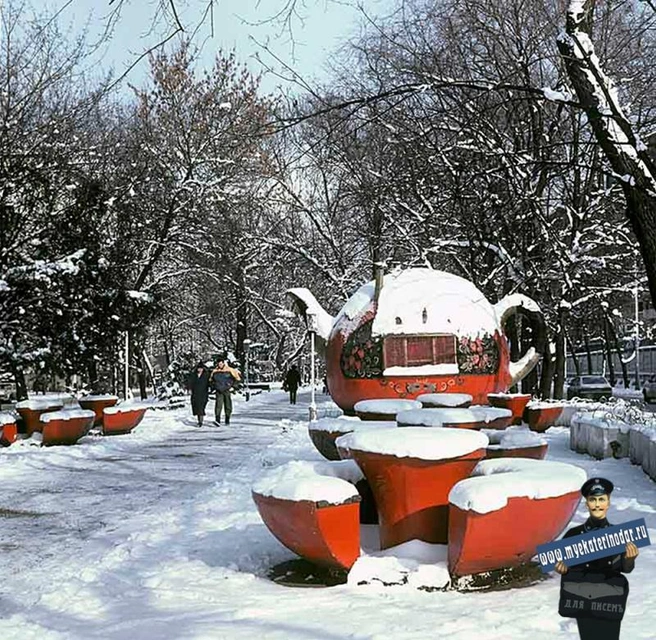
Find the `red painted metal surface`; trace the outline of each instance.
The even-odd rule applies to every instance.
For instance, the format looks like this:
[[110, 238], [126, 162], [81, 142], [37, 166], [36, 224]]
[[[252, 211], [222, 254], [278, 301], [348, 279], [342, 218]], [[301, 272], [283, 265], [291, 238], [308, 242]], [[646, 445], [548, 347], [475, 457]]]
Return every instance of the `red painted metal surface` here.
[[531, 459], [544, 459], [547, 453], [548, 445], [547, 443], [538, 445], [515, 448], [503, 448], [499, 446], [489, 447], [486, 450], [486, 458], [488, 459], [504, 457], [533, 458]]
[[488, 403], [494, 407], [510, 409], [512, 412], [512, 424], [516, 425], [521, 424], [524, 411], [531, 398], [531, 394], [514, 394], [510, 397], [506, 396], [500, 396], [492, 394], [488, 394]]
[[252, 496], [264, 523], [275, 537], [286, 547], [303, 558], [324, 566], [349, 570], [360, 555], [359, 500], [338, 505], [322, 505], [309, 500], [295, 501], [266, 496], [253, 492]]
[[[344, 342], [344, 335], [336, 331], [331, 337], [326, 349], [326, 362], [328, 386], [331, 397], [346, 413], [352, 415], [355, 403], [361, 400], [372, 399], [415, 399], [418, 395], [428, 393], [467, 393], [473, 396], [473, 404], [487, 404], [487, 393], [506, 391], [511, 381], [508, 367], [509, 363], [509, 354], [505, 338], [496, 335], [496, 341], [499, 348], [500, 364], [496, 374], [470, 374], [462, 373], [450, 375], [410, 376], [386, 376], [378, 378], [347, 378], [340, 369], [340, 359]], [[367, 419], [387, 419], [389, 418], [369, 417]]]
[[553, 406], [535, 407], [527, 407], [524, 412], [524, 421], [528, 423], [529, 428], [533, 431], [541, 433], [553, 426], [562, 413], [563, 407], [558, 405]]
[[104, 435], [118, 435], [130, 433], [142, 421], [147, 408], [139, 408], [137, 409], [125, 410], [118, 412], [104, 413], [102, 422]]
[[328, 460], [341, 460], [342, 458], [335, 444], [335, 439], [349, 432], [329, 431], [309, 429], [309, 435], [316, 449]]
[[0, 427], [0, 446], [9, 446], [16, 440], [18, 433], [17, 423], [6, 423]]
[[372, 490], [378, 510], [380, 529], [381, 548], [385, 549], [416, 538], [430, 543], [446, 543], [448, 528], [448, 495], [454, 485], [468, 476], [485, 453], [485, 449], [479, 449], [464, 456], [445, 460], [433, 461], [407, 457], [403, 458], [351, 449], [351, 454], [362, 470]]
[[91, 410], [93, 410], [95, 415], [94, 426], [102, 425], [104, 417], [103, 409], [114, 406], [118, 403], [118, 397], [113, 398], [100, 398], [96, 399], [80, 398], [78, 402], [81, 408]]
[[93, 418], [89, 417], [79, 417], [81, 418], [56, 419], [41, 423], [42, 441], [43, 446], [62, 445], [74, 445], [80, 438], [84, 436], [93, 425]]
[[[458, 422], [443, 422], [440, 428], [456, 428], [472, 430], [479, 430], [490, 426], [483, 420], [474, 420], [473, 417], [471, 422], [460, 421]], [[399, 427], [407, 427], [426, 426], [422, 425], [404, 423], [402, 418], [397, 420]], [[430, 426], [425, 428], [431, 428]]]
[[35, 432], [41, 432], [43, 423], [41, 423], [40, 418], [44, 413], [59, 411], [63, 408], [63, 404], [54, 405], [41, 409], [17, 408], [16, 410], [22, 417], [24, 425], [23, 432], [30, 436]]
[[367, 412], [355, 411], [355, 415], [359, 417], [362, 421], [396, 421], [396, 413]]
[[449, 524], [448, 561], [450, 574], [457, 576], [468, 575], [505, 567], [516, 566], [531, 559], [536, 553], [537, 546], [552, 541], [561, 533], [573, 516], [580, 501], [580, 493], [576, 491], [556, 497], [543, 499], [532, 499], [525, 497], [510, 497], [506, 506], [496, 511], [483, 514], [472, 511], [464, 511], [454, 505], [450, 505]]

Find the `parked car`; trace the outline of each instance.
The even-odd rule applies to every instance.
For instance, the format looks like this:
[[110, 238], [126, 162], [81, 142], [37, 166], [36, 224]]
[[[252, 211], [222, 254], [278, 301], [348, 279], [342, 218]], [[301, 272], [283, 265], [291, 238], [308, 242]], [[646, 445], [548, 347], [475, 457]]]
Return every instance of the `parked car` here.
[[656, 402], [656, 376], [652, 376], [644, 385], [642, 391], [645, 403], [652, 403]]
[[599, 400], [612, 397], [612, 388], [609, 382], [603, 376], [585, 375], [573, 378], [567, 390], [567, 398], [571, 399], [576, 397], [594, 400]]

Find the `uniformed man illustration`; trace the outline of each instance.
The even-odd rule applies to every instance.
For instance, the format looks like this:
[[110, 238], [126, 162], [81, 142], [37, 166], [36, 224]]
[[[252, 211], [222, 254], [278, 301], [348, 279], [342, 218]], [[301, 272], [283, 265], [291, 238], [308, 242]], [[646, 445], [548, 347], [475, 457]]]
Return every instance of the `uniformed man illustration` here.
[[[610, 504], [610, 496], [614, 488], [612, 482], [604, 478], [597, 478], [588, 479], [581, 487], [581, 492], [586, 501], [589, 517], [584, 524], [570, 529], [565, 533], [564, 538], [575, 536], [611, 526], [606, 517]], [[580, 572], [589, 575], [594, 574], [602, 576], [606, 579], [625, 573], [629, 573], [634, 569], [635, 559], [639, 553], [637, 546], [633, 542], [628, 542], [623, 553], [596, 559], [585, 563], [569, 567], [562, 560], [556, 564], [555, 569], [562, 576], [570, 572]], [[613, 620], [590, 617], [577, 617], [577, 621], [579, 633], [581, 640], [619, 640], [621, 620]]]

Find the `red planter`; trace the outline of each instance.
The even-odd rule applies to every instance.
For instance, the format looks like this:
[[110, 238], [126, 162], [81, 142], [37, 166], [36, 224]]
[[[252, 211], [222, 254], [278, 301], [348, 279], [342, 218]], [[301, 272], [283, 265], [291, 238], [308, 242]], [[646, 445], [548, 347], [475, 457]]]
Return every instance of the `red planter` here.
[[350, 569], [360, 554], [359, 501], [336, 505], [318, 503], [307, 500], [295, 501], [266, 496], [253, 492], [252, 495], [262, 519], [269, 530], [282, 544], [302, 557], [323, 566]]
[[102, 422], [104, 435], [118, 435], [130, 433], [142, 420], [148, 407], [139, 408], [123, 409], [120, 407], [111, 407], [103, 409], [103, 417]]
[[18, 432], [17, 426], [16, 422], [5, 422], [2, 424], [0, 424], [0, 446], [9, 446], [16, 440]]
[[524, 421], [528, 424], [530, 429], [535, 432], [542, 433], [555, 424], [564, 409], [563, 405], [553, 404], [542, 404], [544, 405], [527, 406], [524, 412]]
[[448, 561], [450, 573], [456, 576], [468, 575], [501, 568], [516, 566], [529, 560], [536, 554], [537, 546], [551, 541], [561, 533], [574, 514], [580, 501], [580, 493], [576, 491], [556, 497], [543, 499], [532, 499], [525, 497], [510, 497], [505, 507], [488, 513], [479, 513], [469, 510], [463, 510], [452, 504], [450, 508], [449, 523]]
[[488, 394], [487, 398], [490, 405], [494, 407], [510, 409], [512, 412], [512, 421], [511, 423], [516, 425], [521, 424], [524, 410], [531, 398], [531, 394]]
[[45, 446], [60, 445], [73, 445], [82, 437], [87, 434], [88, 430], [93, 426], [94, 417], [90, 412], [85, 416], [78, 410], [69, 412], [65, 411], [61, 411], [45, 415], [41, 417], [41, 423], [42, 443]]
[[95, 417], [94, 422], [94, 426], [102, 425], [104, 416], [103, 411], [106, 408], [115, 406], [118, 402], [118, 397], [113, 395], [90, 395], [77, 400], [81, 408], [94, 411]]
[[394, 456], [351, 449], [350, 453], [362, 470], [372, 490], [378, 510], [380, 528], [381, 548], [385, 549], [416, 538], [430, 543], [446, 543], [448, 527], [448, 495], [452, 487], [459, 481], [467, 477], [485, 453], [485, 449], [478, 449], [464, 456], [441, 460], [427, 460], [407, 457], [401, 458]]
[[24, 406], [19, 406], [24, 403], [16, 404], [16, 410], [20, 415], [23, 421], [23, 427], [20, 431], [30, 436], [35, 432], [40, 432], [42, 425], [40, 421], [41, 416], [46, 413], [58, 411], [62, 409], [63, 403], [57, 403], [34, 401], [26, 401]]
[[407, 410], [419, 410], [423, 407], [420, 402], [408, 399], [377, 398], [361, 402], [355, 404], [354, 409], [356, 415], [363, 421], [394, 421], [399, 412]]
[[516, 457], [519, 458], [544, 459], [547, 453], [548, 443], [531, 446], [508, 448], [504, 448], [499, 445], [490, 445], [486, 450], [486, 457], [487, 459]]

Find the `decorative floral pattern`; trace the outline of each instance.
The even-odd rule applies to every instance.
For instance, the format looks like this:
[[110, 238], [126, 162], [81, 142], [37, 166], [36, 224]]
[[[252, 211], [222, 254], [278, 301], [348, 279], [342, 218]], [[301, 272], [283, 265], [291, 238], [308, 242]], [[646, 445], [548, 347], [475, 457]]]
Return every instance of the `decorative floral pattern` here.
[[347, 378], [374, 378], [383, 376], [383, 355], [382, 340], [378, 338], [372, 338], [371, 334], [373, 319], [362, 325], [349, 336], [342, 350], [340, 361], [341, 370]]
[[487, 374], [494, 373], [498, 370], [500, 357], [498, 344], [492, 335], [487, 334], [475, 338], [459, 337], [457, 345], [457, 358], [460, 373], [483, 374]]

